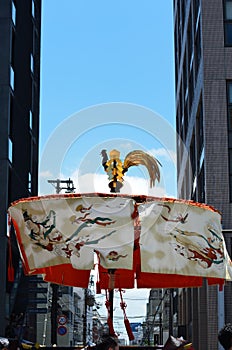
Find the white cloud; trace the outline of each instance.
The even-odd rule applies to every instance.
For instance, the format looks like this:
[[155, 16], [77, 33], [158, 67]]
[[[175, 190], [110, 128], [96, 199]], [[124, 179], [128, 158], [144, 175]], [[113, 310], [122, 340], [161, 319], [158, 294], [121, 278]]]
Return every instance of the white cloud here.
[[39, 173], [39, 178], [48, 178], [53, 176], [52, 172], [49, 170], [45, 170], [47, 171], [43, 171]]
[[148, 152], [151, 154], [159, 160], [163, 157], [166, 160], [171, 161], [175, 163], [176, 163], [177, 155], [176, 157], [176, 152], [172, 150], [170, 150], [163, 148], [159, 148], [157, 149], [153, 149]]
[[[94, 192], [101, 193], [110, 193], [110, 189], [108, 186], [108, 179], [107, 175], [87, 173], [89, 174], [79, 175], [77, 170], [70, 176], [73, 181], [76, 188], [76, 192], [81, 193], [90, 193]], [[149, 195], [158, 197], [169, 196], [166, 192], [164, 187], [159, 184], [152, 188], [150, 188], [149, 183], [150, 183], [149, 179], [145, 179], [140, 177], [134, 177], [126, 175], [124, 181], [123, 186], [120, 191], [121, 194], [138, 195]]]
[[[176, 155], [175, 151], [166, 149], [162, 148], [152, 149], [148, 152], [159, 160], [162, 165], [160, 168], [161, 176], [161, 183], [155, 183], [155, 187], [151, 188], [148, 174], [146, 170], [143, 166], [139, 167], [132, 167], [129, 172], [125, 174], [123, 186], [120, 191], [121, 194], [136, 195], [147, 195], [159, 197], [172, 197], [176, 195], [172, 193], [175, 186], [169, 186], [173, 180], [173, 176], [175, 176], [175, 169]], [[108, 175], [103, 173], [100, 165], [97, 167], [95, 159], [88, 158], [88, 164], [86, 161], [82, 164], [75, 170], [67, 169], [62, 173], [55, 175], [55, 178], [63, 179], [70, 178], [74, 181], [75, 191], [79, 193], [91, 193], [95, 192], [104, 193], [110, 193], [110, 190], [108, 186]], [[53, 177], [52, 171], [46, 170], [40, 173], [40, 192], [45, 193], [51, 193], [51, 186], [46, 182]], [[93, 169], [97, 169], [94, 173]]]

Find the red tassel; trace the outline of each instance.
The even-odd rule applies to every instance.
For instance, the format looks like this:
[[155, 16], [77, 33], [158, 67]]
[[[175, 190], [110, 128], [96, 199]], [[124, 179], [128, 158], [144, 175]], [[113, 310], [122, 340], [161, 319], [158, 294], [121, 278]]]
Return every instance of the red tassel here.
[[128, 335], [128, 337], [130, 341], [134, 340], [134, 336], [131, 328], [129, 320], [126, 318], [124, 320], [125, 327]]
[[107, 322], [109, 329], [109, 335], [113, 337], [117, 337], [116, 336], [113, 325], [112, 318], [110, 316], [107, 318]]
[[109, 300], [108, 293], [107, 289], [106, 292], [106, 301], [105, 303], [108, 313], [107, 323], [109, 328], [109, 335], [115, 337], [117, 337], [116, 333], [115, 333], [113, 325], [113, 321], [110, 315], [110, 310], [111, 304]]
[[121, 300], [120, 304], [122, 311], [123, 309], [124, 319], [124, 324], [128, 335], [129, 341], [134, 340], [134, 336], [131, 328], [130, 323], [126, 315], [125, 309], [127, 306], [125, 302], [123, 300], [122, 295], [122, 291], [120, 288], [119, 291]]

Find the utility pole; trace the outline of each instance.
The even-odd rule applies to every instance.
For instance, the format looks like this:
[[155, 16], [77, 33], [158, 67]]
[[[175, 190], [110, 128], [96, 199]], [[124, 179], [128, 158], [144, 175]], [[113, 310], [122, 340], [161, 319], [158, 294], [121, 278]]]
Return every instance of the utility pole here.
[[88, 292], [88, 288], [85, 288], [84, 293], [84, 305], [83, 322], [83, 343], [85, 347], [87, 344], [87, 300]]
[[51, 315], [51, 344], [53, 345], [57, 345], [57, 331], [58, 323], [57, 319], [58, 317], [58, 309], [57, 305], [58, 301], [58, 293], [59, 285], [55, 284], [51, 284], [52, 292], [52, 296]]
[[[113, 322], [113, 311], [114, 295], [114, 285], [111, 285], [109, 289], [109, 298], [110, 310], [109, 315], [110, 313], [110, 317], [112, 320], [112, 324]], [[108, 271], [109, 277], [110, 279], [114, 279], [115, 269], [109, 269]], [[113, 330], [109, 329], [109, 335], [111, 336], [115, 336], [114, 332], [112, 335], [111, 332]]]
[[[59, 285], [55, 284], [51, 284], [52, 291], [52, 295], [51, 316], [51, 344], [53, 345], [57, 345], [57, 334], [58, 320], [57, 322], [58, 314], [58, 309], [57, 305], [58, 301], [58, 293]], [[51, 183], [55, 188], [58, 195], [62, 190], [66, 190], [65, 193], [73, 193], [75, 189], [73, 181], [69, 178], [68, 180], [62, 180], [58, 179], [52, 180], [48, 180], [48, 183]], [[67, 186], [63, 186], [64, 183]]]

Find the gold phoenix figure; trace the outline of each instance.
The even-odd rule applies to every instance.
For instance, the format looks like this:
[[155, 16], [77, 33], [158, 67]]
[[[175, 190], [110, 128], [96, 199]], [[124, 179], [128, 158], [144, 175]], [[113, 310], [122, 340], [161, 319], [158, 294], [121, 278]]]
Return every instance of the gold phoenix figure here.
[[101, 152], [102, 158], [102, 164], [104, 168], [108, 175], [109, 182], [109, 186], [112, 192], [116, 193], [121, 191], [120, 190], [123, 185], [123, 177], [130, 167], [134, 166], [143, 165], [147, 168], [150, 178], [150, 187], [155, 187], [155, 181], [160, 181], [160, 173], [159, 166], [162, 166], [158, 160], [154, 157], [146, 153], [141, 150], [135, 150], [128, 153], [125, 158], [123, 163], [120, 159], [120, 153], [118, 150], [114, 149], [109, 152], [110, 158], [108, 158], [107, 152], [104, 148]]

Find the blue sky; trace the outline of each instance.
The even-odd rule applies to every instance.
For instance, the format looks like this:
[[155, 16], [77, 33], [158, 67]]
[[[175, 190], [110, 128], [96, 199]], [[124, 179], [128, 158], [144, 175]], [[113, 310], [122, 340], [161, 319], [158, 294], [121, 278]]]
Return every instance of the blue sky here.
[[[175, 136], [174, 117], [174, 74], [173, 51], [173, 17], [171, 0], [149, 0], [142, 3], [138, 1], [119, 1], [115, 2], [101, 1], [96, 2], [69, 0], [65, 2], [60, 0], [50, 0], [43, 3], [42, 16], [42, 45], [41, 96], [41, 136], [40, 141], [41, 155], [47, 152], [46, 143], [66, 119], [92, 106], [113, 102], [134, 104], [150, 110], [159, 115], [164, 121], [168, 121], [173, 128], [173, 137]], [[106, 118], [105, 125], [108, 129], [98, 127], [98, 115], [92, 115], [92, 125], [80, 134], [78, 130], [84, 120], [80, 116], [75, 125], [77, 136], [66, 151], [65, 160], [61, 167], [60, 174], [55, 174], [49, 169], [40, 169], [44, 178], [61, 176], [66, 177], [75, 176], [75, 171], [91, 149], [97, 145], [96, 156], [100, 165], [99, 151], [107, 140], [112, 140], [108, 150], [115, 148], [114, 138], [120, 138], [127, 141], [127, 135], [131, 134], [129, 141], [133, 141], [130, 146], [121, 153], [123, 157], [136, 146], [133, 142], [138, 143], [137, 147], [146, 151], [157, 149], [154, 155], [161, 154], [166, 145], [157, 141], [157, 137], [149, 140], [148, 136], [150, 125], [155, 123], [151, 118], [146, 127], [146, 132], [142, 133], [140, 128], [131, 127], [129, 133], [125, 125], [109, 130], [109, 123], [115, 122], [112, 117]], [[162, 178], [166, 185], [163, 191], [172, 196], [175, 196], [175, 166], [166, 155], [158, 158], [162, 164]], [[58, 143], [63, 142], [67, 135], [60, 134]], [[133, 114], [125, 120], [133, 124]], [[49, 192], [49, 187], [41, 188], [41, 193]], [[93, 169], [94, 173], [102, 171]], [[171, 137], [168, 133], [167, 140]], [[168, 150], [173, 154], [174, 150]]]
[[106, 102], [126, 102], [135, 103], [150, 108], [174, 123], [174, 80], [173, 53], [173, 17], [171, 0], [147, 0], [143, 2], [137, 0], [117, 1], [113, 2], [103, 1], [50, 0], [43, 2], [42, 49], [42, 81], [41, 100], [42, 132], [41, 139], [42, 145], [56, 125], [66, 117], [88, 106]]
[[[176, 196], [175, 140], [174, 52], [173, 45], [173, 21], [172, 0], [126, 0], [111, 1], [101, 0], [97, 1], [81, 0], [49, 0], [42, 3], [41, 109], [40, 144], [41, 167], [40, 172], [40, 194], [54, 193], [54, 189], [46, 183], [48, 179], [60, 177], [73, 179], [78, 191], [86, 191], [84, 184], [93, 182], [93, 190], [99, 190], [96, 185], [105, 181], [107, 191], [107, 180], [101, 165], [100, 150], [105, 148], [109, 151], [117, 147], [121, 152], [122, 159], [132, 149], [141, 149], [152, 153], [162, 163], [161, 182], [156, 193], [163, 195]], [[125, 190], [133, 192], [135, 188], [153, 194], [147, 187], [147, 174], [145, 170], [138, 168], [129, 171], [125, 179], [131, 177], [131, 181]], [[133, 303], [128, 303], [128, 316], [132, 311]], [[59, 169], [56, 169], [57, 158], [59, 163]], [[138, 313], [142, 313], [138, 307]]]

